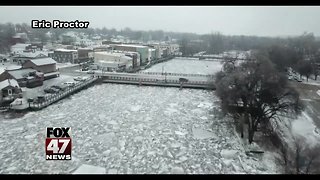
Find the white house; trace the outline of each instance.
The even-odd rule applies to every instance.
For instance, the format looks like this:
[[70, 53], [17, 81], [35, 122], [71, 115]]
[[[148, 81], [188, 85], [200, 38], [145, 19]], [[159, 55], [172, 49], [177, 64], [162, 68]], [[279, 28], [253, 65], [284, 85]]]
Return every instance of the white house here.
[[101, 67], [110, 71], [121, 69], [123, 70], [132, 68], [132, 58], [127, 56], [123, 53], [105, 52], [94, 52], [94, 62], [100, 66]]

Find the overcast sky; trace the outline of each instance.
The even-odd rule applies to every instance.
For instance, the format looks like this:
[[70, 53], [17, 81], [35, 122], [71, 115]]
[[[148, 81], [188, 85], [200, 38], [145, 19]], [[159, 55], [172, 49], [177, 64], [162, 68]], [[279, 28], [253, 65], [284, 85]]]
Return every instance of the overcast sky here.
[[18, 7], [2, 6], [0, 9], [0, 22], [3, 23], [9, 22], [20, 23], [24, 22], [30, 24], [32, 19], [52, 21], [53, 19], [73, 21], [71, 20], [90, 21], [89, 27], [102, 27], [119, 29], [128, 27], [134, 30], [159, 30], [181, 32], [191, 32], [201, 34], [209, 33], [218, 31], [224, 34], [231, 35], [249, 35], [270, 36], [301, 35], [304, 31], [313, 32], [316, 36], [320, 36], [320, 25], [319, 21], [320, 15], [320, 6], [290, 6], [286, 7], [258, 6], [187, 6], [189, 7], [181, 6], [127, 6], [111, 6], [107, 7], [87, 6], [79, 6], [75, 7], [71, 6], [66, 7], [60, 6], [48, 6], [44, 7], [38, 6], [34, 7], [30, 6]]

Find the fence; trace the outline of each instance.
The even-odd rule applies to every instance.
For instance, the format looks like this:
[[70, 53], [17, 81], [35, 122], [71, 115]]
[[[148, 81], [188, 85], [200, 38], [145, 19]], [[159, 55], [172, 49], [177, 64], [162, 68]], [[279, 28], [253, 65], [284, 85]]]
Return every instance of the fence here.
[[138, 72], [138, 74], [142, 74], [155, 75], [163, 75], [174, 76], [178, 76], [193, 77], [203, 77], [212, 78], [215, 76], [213, 75], [196, 74], [192, 74], [178, 73], [168, 73], [152, 72]]

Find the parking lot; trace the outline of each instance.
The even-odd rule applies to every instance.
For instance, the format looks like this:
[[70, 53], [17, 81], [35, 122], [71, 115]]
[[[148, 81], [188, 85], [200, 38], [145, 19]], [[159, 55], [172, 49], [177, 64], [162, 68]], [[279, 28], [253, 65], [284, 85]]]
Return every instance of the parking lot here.
[[47, 96], [51, 94], [44, 91], [47, 90], [51, 88], [53, 86], [58, 86], [63, 88], [64, 87], [68, 85], [68, 84], [71, 85], [71, 83], [76, 83], [78, 82], [73, 79], [75, 78], [74, 76], [64, 75], [60, 75], [59, 77], [51, 79], [44, 81], [42, 86], [37, 87], [33, 88], [22, 88], [23, 92], [23, 96], [25, 99], [29, 99], [29, 98], [33, 99], [38, 97], [39, 96]]

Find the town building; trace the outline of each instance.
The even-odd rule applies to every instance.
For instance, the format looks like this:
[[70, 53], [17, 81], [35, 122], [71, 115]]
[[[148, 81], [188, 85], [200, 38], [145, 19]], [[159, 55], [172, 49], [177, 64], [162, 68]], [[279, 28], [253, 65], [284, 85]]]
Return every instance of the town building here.
[[148, 60], [149, 52], [149, 47], [145, 46], [138, 45], [122, 44], [114, 44], [109, 46], [112, 46], [114, 50], [118, 50], [126, 52], [126, 51], [131, 52], [138, 52], [140, 55], [140, 65], [146, 65], [148, 63], [149, 59]]
[[18, 43], [12, 46], [11, 47], [11, 52], [13, 55], [25, 52], [27, 49], [27, 47], [31, 46], [31, 44]]
[[91, 48], [79, 48], [78, 51], [78, 63], [89, 62], [93, 61], [93, 49]]
[[57, 64], [56, 61], [51, 58], [47, 57], [47, 58], [34, 59], [28, 60], [23, 64], [22, 65], [23, 68], [31, 68], [36, 70], [39, 72], [45, 73], [44, 74], [44, 80], [57, 77], [61, 74], [57, 71], [56, 64]]
[[57, 49], [53, 52], [48, 54], [48, 56], [55, 60], [56, 62], [61, 63], [73, 63], [73, 64], [78, 62], [78, 51], [76, 50], [61, 49]]
[[129, 70], [133, 68], [132, 58], [127, 56], [123, 53], [107, 52], [95, 52], [94, 55], [94, 62], [101, 67], [101, 68], [106, 70], [107, 71], [122, 71]]
[[99, 46], [94, 46], [92, 47], [94, 52], [98, 52], [111, 51], [112, 48], [108, 45], [97, 45]]
[[33, 59], [48, 57], [48, 53], [46, 52], [40, 51], [36, 51], [38, 52], [22, 52], [17, 54], [12, 57], [13, 61], [13, 62], [17, 62], [19, 64], [23, 64], [26, 60]]
[[13, 36], [12, 37], [12, 43], [14, 44], [21, 43], [25, 43], [29, 40], [27, 34], [25, 33], [17, 33]]
[[0, 74], [0, 81], [3, 81], [9, 79], [13, 79], [17, 81], [20, 87], [30, 87], [30, 88], [43, 85], [44, 75], [44, 73], [40, 72], [37, 71], [37, 70], [29, 68], [25, 68], [27, 69], [22, 69], [6, 70]]

